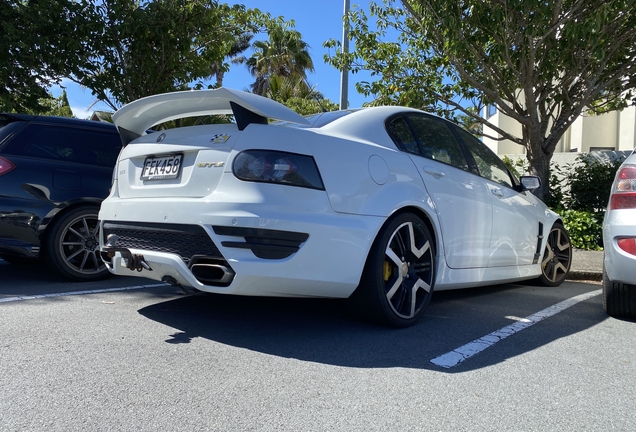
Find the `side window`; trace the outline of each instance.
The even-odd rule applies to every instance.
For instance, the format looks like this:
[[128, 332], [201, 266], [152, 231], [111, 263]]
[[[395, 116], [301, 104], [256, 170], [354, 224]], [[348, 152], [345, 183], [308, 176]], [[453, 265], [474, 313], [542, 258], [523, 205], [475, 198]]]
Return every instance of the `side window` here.
[[513, 188], [513, 183], [509, 173], [505, 165], [501, 159], [485, 145], [471, 134], [457, 127], [456, 131], [472, 155], [476, 163], [478, 169], [481, 176], [494, 182]]
[[431, 117], [416, 115], [409, 115], [408, 119], [421, 146], [421, 156], [430, 159], [442, 162], [467, 171], [469, 170], [468, 164], [460, 147], [452, 133], [444, 121]]
[[420, 153], [417, 141], [411, 131], [409, 126], [403, 117], [399, 117], [392, 120], [387, 126], [387, 131], [389, 135], [400, 149], [409, 153], [418, 154]]
[[76, 128], [61, 127], [52, 125], [31, 124], [17, 136], [13, 139], [8, 152], [19, 155], [62, 161], [80, 163], [108, 167], [114, 166], [122, 144], [117, 133], [104, 131]]

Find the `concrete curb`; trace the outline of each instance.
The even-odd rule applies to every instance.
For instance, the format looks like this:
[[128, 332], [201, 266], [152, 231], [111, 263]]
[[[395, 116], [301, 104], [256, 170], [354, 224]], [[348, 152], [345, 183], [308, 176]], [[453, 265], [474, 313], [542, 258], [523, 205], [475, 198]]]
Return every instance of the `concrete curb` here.
[[579, 281], [583, 280], [598, 281], [602, 280], [603, 259], [604, 255], [604, 251], [592, 251], [577, 249], [573, 249], [572, 254], [572, 262], [570, 270], [566, 280], [575, 280]]
[[593, 271], [586, 271], [570, 270], [566, 279], [566, 280], [579, 281], [583, 281], [587, 280], [592, 281], [602, 281], [602, 273]]

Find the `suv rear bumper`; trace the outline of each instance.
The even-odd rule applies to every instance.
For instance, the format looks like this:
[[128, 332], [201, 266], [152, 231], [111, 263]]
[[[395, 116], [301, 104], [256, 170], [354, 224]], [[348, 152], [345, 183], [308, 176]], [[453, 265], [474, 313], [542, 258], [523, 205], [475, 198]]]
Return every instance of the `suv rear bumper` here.
[[604, 267], [609, 279], [613, 282], [617, 282], [636, 285], [636, 256], [629, 254], [618, 247], [617, 240], [621, 238], [630, 237], [636, 238], [636, 209], [629, 209], [627, 210], [612, 210], [607, 212], [603, 227], [604, 259]]

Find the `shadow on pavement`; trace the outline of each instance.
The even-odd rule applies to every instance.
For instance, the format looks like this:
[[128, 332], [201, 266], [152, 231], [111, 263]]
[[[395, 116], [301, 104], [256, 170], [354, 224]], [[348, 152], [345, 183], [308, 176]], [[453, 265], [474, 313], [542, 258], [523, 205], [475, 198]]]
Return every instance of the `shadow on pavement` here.
[[166, 334], [166, 342], [173, 344], [188, 343], [197, 337], [276, 356], [345, 367], [374, 368], [398, 367], [431, 369], [453, 373], [476, 369], [498, 363], [594, 326], [607, 318], [601, 306], [599, 297], [593, 297], [502, 341], [478, 355], [451, 369], [443, 369], [430, 363], [432, 359], [514, 322], [515, 317], [525, 317], [570, 297], [599, 289], [598, 285], [568, 282], [556, 289], [515, 285], [462, 290], [436, 293], [424, 319], [419, 325], [405, 329], [393, 329], [359, 321], [349, 316], [343, 300], [267, 298], [214, 295], [195, 295], [154, 304], [138, 311], [145, 317], [178, 330]]
[[55, 293], [66, 293], [78, 291], [101, 289], [152, 284], [158, 284], [159, 282], [145, 278], [116, 276], [97, 281], [83, 282], [71, 281], [63, 277], [56, 272], [48, 268], [44, 263], [37, 261], [27, 264], [10, 264], [0, 258], [0, 298], [7, 297], [18, 297], [39, 295]]

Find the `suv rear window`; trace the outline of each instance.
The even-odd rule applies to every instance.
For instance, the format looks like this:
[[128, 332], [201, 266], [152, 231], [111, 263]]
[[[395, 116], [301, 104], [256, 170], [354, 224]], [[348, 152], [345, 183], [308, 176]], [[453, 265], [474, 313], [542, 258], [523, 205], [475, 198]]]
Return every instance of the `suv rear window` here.
[[0, 149], [2, 146], [2, 144], [5, 139], [16, 131], [26, 123], [23, 121], [17, 121], [13, 119], [0, 115]]
[[5, 153], [24, 156], [79, 163], [108, 167], [114, 167], [121, 147], [121, 142], [117, 133], [111, 132], [43, 124], [32, 123], [14, 138], [8, 146]]

